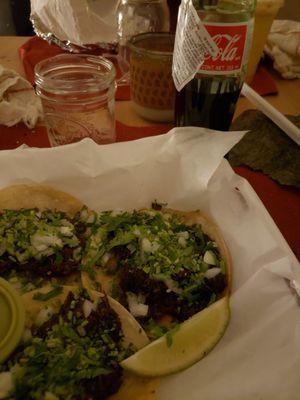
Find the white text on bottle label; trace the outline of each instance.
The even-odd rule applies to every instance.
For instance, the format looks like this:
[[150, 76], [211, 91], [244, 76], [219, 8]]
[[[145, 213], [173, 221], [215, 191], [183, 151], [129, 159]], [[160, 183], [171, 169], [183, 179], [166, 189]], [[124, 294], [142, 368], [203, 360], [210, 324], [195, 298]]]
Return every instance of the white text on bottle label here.
[[245, 60], [248, 30], [251, 22], [231, 23], [224, 24], [218, 23], [205, 23], [205, 27], [220, 50], [218, 52], [215, 56], [206, 53], [204, 61], [199, 69], [199, 72], [210, 74], [229, 74], [240, 71], [247, 60]]

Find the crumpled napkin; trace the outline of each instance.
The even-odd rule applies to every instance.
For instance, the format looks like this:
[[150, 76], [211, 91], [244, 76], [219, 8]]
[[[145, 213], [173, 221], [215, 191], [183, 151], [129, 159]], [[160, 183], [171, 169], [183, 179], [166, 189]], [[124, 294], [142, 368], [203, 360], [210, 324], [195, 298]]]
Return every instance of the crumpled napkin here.
[[274, 60], [274, 67], [282, 76], [282, 77], [287, 79], [300, 78], [300, 22], [288, 20], [275, 20], [272, 25], [272, 27], [267, 40], [264, 51]]
[[33, 128], [36, 124], [39, 118], [42, 118], [42, 107], [41, 102], [30, 83], [13, 70], [7, 69], [0, 65], [0, 123], [9, 127], [14, 125], [20, 122], [24, 122], [28, 128]]

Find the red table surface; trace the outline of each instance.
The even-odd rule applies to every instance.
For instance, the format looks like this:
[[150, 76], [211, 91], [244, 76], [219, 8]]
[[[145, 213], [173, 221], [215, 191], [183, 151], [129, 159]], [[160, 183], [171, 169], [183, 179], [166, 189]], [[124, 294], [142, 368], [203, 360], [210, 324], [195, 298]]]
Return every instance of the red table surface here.
[[[235, 172], [247, 179], [254, 189], [262, 201], [296, 256], [300, 259], [300, 192], [298, 189], [280, 185], [262, 173], [255, 172], [246, 167], [235, 167]], [[33, 147], [48, 147], [49, 143], [45, 126], [39, 126], [30, 131], [24, 124], [20, 124], [9, 128], [0, 125], [0, 149], [12, 149], [24, 144]], [[117, 121], [116, 125], [117, 137], [117, 141], [127, 141], [160, 134], [167, 132], [171, 127], [171, 125], [159, 125], [148, 127], [129, 127]]]

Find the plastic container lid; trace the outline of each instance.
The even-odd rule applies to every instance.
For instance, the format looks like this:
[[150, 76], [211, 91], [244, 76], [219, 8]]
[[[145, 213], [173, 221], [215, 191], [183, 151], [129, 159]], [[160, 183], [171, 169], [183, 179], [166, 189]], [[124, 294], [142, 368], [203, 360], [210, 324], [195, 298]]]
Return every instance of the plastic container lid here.
[[25, 318], [25, 311], [20, 297], [11, 285], [4, 279], [0, 278], [0, 363], [5, 361], [5, 360], [15, 348], [21, 339], [24, 330]]

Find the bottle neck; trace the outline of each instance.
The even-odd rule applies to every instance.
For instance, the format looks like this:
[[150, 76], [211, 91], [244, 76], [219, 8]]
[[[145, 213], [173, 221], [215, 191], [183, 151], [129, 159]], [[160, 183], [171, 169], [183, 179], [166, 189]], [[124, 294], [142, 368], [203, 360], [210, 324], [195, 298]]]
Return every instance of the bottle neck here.
[[205, 11], [209, 12], [215, 11], [219, 12], [237, 14], [244, 13], [248, 13], [253, 15], [255, 10], [257, 0], [193, 0], [193, 3], [196, 9]]

